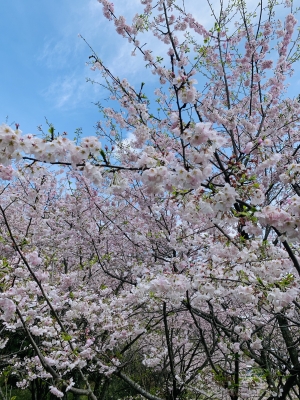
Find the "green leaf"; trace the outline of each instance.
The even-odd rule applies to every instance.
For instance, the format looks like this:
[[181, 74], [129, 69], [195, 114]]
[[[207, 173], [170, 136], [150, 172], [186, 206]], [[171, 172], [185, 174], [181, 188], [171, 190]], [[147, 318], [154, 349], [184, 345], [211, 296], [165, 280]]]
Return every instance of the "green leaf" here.
[[66, 341], [70, 341], [72, 338], [73, 337], [65, 332], [62, 332], [61, 334], [62, 340]]
[[105, 163], [107, 163], [106, 155], [104, 151], [103, 151], [101, 148], [100, 153]]

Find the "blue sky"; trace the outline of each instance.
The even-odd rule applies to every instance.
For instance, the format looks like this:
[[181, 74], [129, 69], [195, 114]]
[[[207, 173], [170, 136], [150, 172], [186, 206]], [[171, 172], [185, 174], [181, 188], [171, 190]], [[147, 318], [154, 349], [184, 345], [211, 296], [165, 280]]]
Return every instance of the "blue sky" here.
[[[1, 67], [0, 74], [0, 123], [7, 122], [18, 122], [23, 133], [37, 133], [36, 127], [41, 124], [46, 128], [44, 116], [51, 122], [59, 132], [67, 131], [71, 135], [77, 127], [82, 127], [85, 135], [91, 135], [94, 131], [94, 126], [99, 116], [96, 106], [92, 103], [105, 97], [99, 86], [86, 83], [86, 77], [96, 77], [86, 64], [91, 51], [77, 34], [81, 34], [93, 47], [101, 58], [105, 59], [113, 69], [117, 65], [123, 69], [126, 75], [126, 68], [130, 68], [130, 64], [125, 65], [124, 53], [128, 46], [126, 42], [115, 33], [114, 26], [103, 17], [101, 5], [95, 0], [46, 0], [11, 0], [0, 2], [1, 23], [0, 28]], [[130, 12], [136, 2], [133, 0], [126, 10]], [[128, 70], [130, 76], [134, 71], [134, 67], [132, 71]]]
[[[125, 77], [138, 88], [143, 80], [151, 85], [155, 80], [152, 74], [144, 69], [144, 63], [141, 57], [129, 57], [133, 46], [117, 35], [113, 24], [106, 20], [102, 14], [102, 6], [95, 0], [17, 0], [2, 1], [0, 3], [1, 20], [0, 31], [1, 66], [0, 71], [0, 123], [7, 121], [9, 123], [18, 122], [23, 133], [37, 133], [36, 126], [41, 125], [46, 129], [45, 116], [59, 132], [67, 131], [71, 137], [76, 128], [83, 127], [83, 135], [93, 135], [96, 122], [100, 116], [93, 102], [105, 99], [107, 95], [100, 86], [86, 83], [86, 77], [97, 79], [97, 75], [85, 64], [91, 52], [85, 43], [78, 37], [79, 33], [89, 42], [100, 57], [118, 77]], [[140, 0], [114, 0], [116, 13], [132, 16], [141, 9]], [[210, 24], [210, 11], [203, 5], [201, 9], [191, 0], [194, 15], [206, 26]], [[246, 0], [251, 3], [256, 0]], [[159, 46], [154, 49], [159, 51]]]
[[[97, 110], [91, 103], [95, 98], [95, 90], [85, 82], [85, 77], [89, 72], [85, 64], [90, 52], [76, 34], [81, 33], [89, 38], [93, 39], [89, 25], [85, 26], [83, 19], [85, 17], [87, 22], [93, 19], [89, 8], [90, 4], [86, 1], [87, 9], [83, 13], [82, 1], [65, 0], [61, 1], [31, 0], [12, 0], [0, 2], [1, 23], [0, 36], [0, 43], [2, 58], [0, 80], [0, 119], [3, 123], [8, 115], [8, 124], [14, 121], [20, 123], [20, 128], [25, 132], [36, 133], [36, 125], [45, 124], [44, 115], [56, 126], [59, 131], [74, 131], [76, 127], [81, 126], [85, 129], [92, 130], [93, 124], [97, 118]], [[98, 18], [102, 19], [100, 6], [98, 8]]]

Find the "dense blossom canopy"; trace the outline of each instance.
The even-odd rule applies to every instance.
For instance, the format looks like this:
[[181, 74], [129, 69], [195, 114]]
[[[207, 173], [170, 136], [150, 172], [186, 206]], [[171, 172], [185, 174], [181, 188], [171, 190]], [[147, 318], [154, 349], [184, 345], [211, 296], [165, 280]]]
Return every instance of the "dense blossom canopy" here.
[[[188, 6], [172, 0], [141, 0], [144, 9], [128, 23], [123, 15], [118, 17], [111, 2], [100, 0], [105, 17], [115, 24], [117, 33], [133, 45], [133, 56], [141, 56], [158, 81], [154, 94], [147, 92], [147, 83], [142, 82], [137, 90], [126, 79], [117, 78], [94, 52], [90, 58], [91, 68], [100, 75], [110, 95], [110, 104], [98, 105], [103, 117], [98, 123], [96, 135], [76, 141], [54, 134], [53, 126], [44, 137], [23, 133], [6, 125], [0, 126], [0, 263], [1, 355], [2, 371], [8, 371], [17, 381], [17, 387], [25, 388], [35, 381], [43, 381], [52, 395], [62, 399], [69, 392], [95, 399], [107, 399], [115, 386], [121, 384], [127, 394], [152, 400], [199, 399], [295, 399], [300, 397], [300, 274], [299, 251], [300, 204], [299, 163], [300, 139], [299, 128], [300, 106], [298, 99], [287, 96], [288, 84], [298, 66], [300, 44], [296, 16], [297, 10], [292, 1], [260, 1], [255, 11], [247, 10], [245, 1], [239, 0], [209, 4], [214, 18], [213, 27], [203, 27], [188, 11]], [[150, 34], [164, 56], [155, 53], [156, 46], [141, 45]]]

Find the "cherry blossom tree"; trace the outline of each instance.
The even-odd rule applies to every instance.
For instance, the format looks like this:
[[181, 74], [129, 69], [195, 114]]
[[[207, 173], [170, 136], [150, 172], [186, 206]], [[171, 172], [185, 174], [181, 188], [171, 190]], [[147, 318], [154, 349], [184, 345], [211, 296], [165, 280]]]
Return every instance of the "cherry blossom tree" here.
[[[188, 10], [190, 5], [172, 0], [141, 0], [144, 9], [129, 22], [107, 0], [99, 0], [106, 18], [115, 24], [117, 32], [133, 46], [132, 55], [143, 59], [157, 81], [154, 94], [147, 92], [148, 84], [141, 82], [138, 90], [124, 78], [116, 77], [91, 48], [90, 64], [110, 96], [110, 106], [98, 105], [103, 117], [98, 123], [96, 136], [82, 138], [80, 143], [54, 133], [51, 127], [49, 137], [27, 134], [5, 125], [0, 130], [1, 193], [0, 204], [1, 291], [0, 296], [2, 369], [10, 372], [21, 389], [40, 379], [54, 397], [83, 396], [94, 400], [108, 398], [114, 387], [120, 384], [127, 396], [141, 396], [150, 400], [201, 399], [295, 399], [300, 397], [299, 236], [300, 202], [299, 171], [299, 99], [288, 94], [300, 54], [296, 15], [298, 10], [292, 1], [261, 1], [251, 10], [243, 0], [209, 2], [214, 23], [209, 27], [202, 26]], [[141, 44], [151, 36], [153, 48]]]

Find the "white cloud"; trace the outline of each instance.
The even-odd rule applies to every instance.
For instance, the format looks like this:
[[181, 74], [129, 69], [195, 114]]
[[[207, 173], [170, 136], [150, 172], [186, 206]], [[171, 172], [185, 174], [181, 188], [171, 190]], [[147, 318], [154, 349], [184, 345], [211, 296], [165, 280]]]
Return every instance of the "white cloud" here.
[[91, 96], [98, 99], [100, 90], [98, 86], [93, 86], [92, 90], [89, 85], [85, 82], [84, 76], [81, 74], [76, 74], [75, 72], [71, 75], [66, 75], [57, 77], [49, 86], [42, 91], [42, 96], [52, 103], [54, 108], [67, 109], [73, 109], [93, 100]]
[[[63, 24], [58, 26], [57, 31], [53, 36], [45, 38], [43, 47], [40, 51], [38, 59], [47, 69], [57, 71], [52, 80], [43, 91], [43, 95], [57, 108], [74, 107], [89, 97], [89, 91], [95, 92], [95, 88], [91, 89], [91, 85], [85, 83], [85, 79], [87, 75], [96, 80], [101, 80], [100, 74], [95, 73], [91, 75], [89, 69], [84, 65], [92, 51], [87, 46], [78, 36], [78, 32], [83, 36], [113, 73], [121, 78], [126, 78], [134, 85], [139, 85], [142, 81], [146, 81], [148, 85], [155, 82], [157, 78], [151, 74], [150, 70], [145, 68], [145, 62], [142, 55], [137, 51], [135, 57], [131, 56], [134, 45], [116, 33], [114, 23], [106, 19], [102, 13], [102, 5], [95, 0], [90, 0], [86, 2], [74, 1], [74, 5], [70, 8], [68, 17]], [[142, 13], [143, 7], [138, 0], [132, 0], [126, 3], [126, 8], [123, 0], [114, 1], [116, 16], [124, 15], [129, 24], [136, 13]], [[155, 48], [154, 56], [161, 56], [165, 53], [166, 45], [154, 38], [151, 33], [146, 33], [141, 37], [141, 42], [146, 44], [144, 48]], [[194, 2], [189, 1], [189, 11], [194, 13], [199, 12], [199, 7], [194, 6]], [[166, 60], [165, 65], [169, 67], [169, 60]]]
[[44, 64], [47, 68], [52, 69], [60, 69], [67, 66], [68, 62], [68, 58], [71, 52], [71, 47], [69, 42], [65, 40], [56, 41], [53, 39], [47, 39], [44, 43], [43, 49], [38, 56], [38, 60]]

